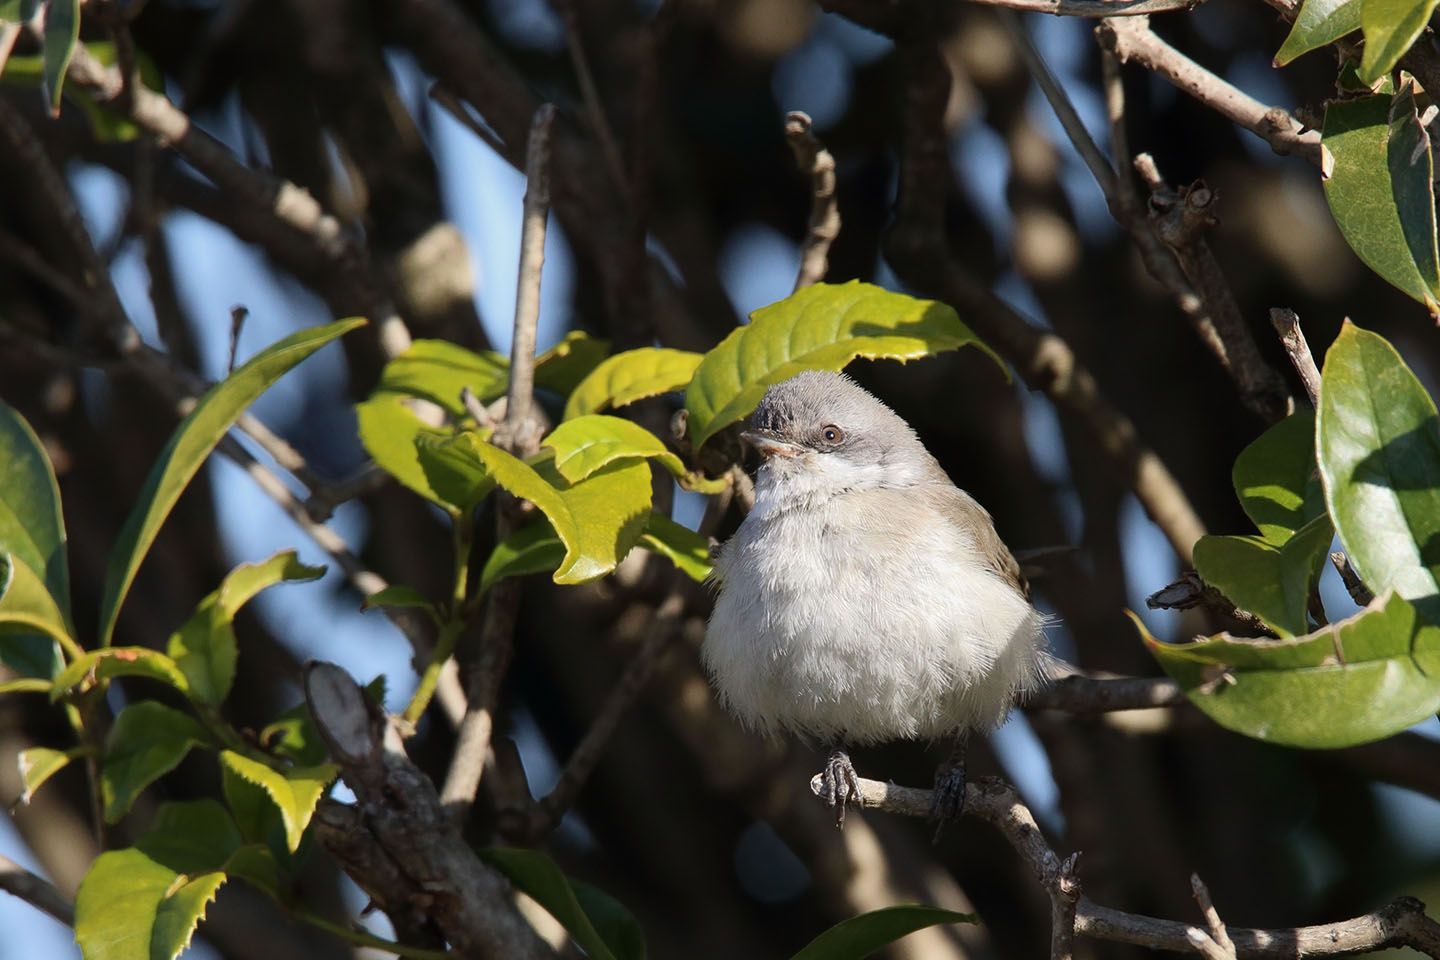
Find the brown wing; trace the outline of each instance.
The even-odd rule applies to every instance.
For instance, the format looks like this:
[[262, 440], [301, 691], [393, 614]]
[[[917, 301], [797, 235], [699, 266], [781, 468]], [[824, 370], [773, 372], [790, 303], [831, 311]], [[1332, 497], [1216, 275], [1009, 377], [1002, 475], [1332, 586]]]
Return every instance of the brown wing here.
[[925, 488], [925, 494], [932, 499], [938, 509], [961, 531], [973, 540], [989, 567], [1004, 580], [1012, 585], [1028, 600], [1030, 595], [1029, 585], [1021, 572], [1018, 562], [996, 531], [990, 514], [969, 494], [951, 485], [936, 485]]

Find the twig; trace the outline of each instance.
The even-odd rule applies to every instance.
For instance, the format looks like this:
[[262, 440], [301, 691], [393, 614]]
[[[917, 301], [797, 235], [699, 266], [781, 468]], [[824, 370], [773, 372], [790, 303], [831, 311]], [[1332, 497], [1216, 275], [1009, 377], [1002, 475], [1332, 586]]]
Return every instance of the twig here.
[[801, 262], [795, 285], [796, 290], [822, 281], [828, 272], [828, 251], [842, 228], [836, 195], [836, 164], [833, 156], [812, 132], [812, 121], [807, 113], [792, 110], [786, 115], [785, 132], [799, 171], [812, 177], [812, 198], [807, 237], [802, 246]]
[[623, 716], [652, 675], [656, 662], [680, 629], [685, 605], [683, 596], [677, 592], [669, 594], [656, 611], [643, 642], [610, 692], [600, 710], [573, 751], [553, 789], [535, 805], [530, 826], [532, 841], [543, 837], [553, 830], [565, 813], [573, 804], [580, 790], [593, 771]]
[[74, 926], [74, 906], [54, 885], [0, 854], [0, 889], [26, 902], [67, 926]]
[[1186, 704], [1187, 699], [1176, 683], [1168, 678], [1098, 677], [1075, 673], [1054, 679], [1029, 697], [1023, 705], [1029, 709], [1049, 709], [1081, 714], [1148, 709]]
[[428, 91], [429, 98], [448, 112], [453, 117], [501, 156], [506, 156], [506, 145], [494, 129], [475, 117], [456, 93], [447, 86], [438, 81], [431, 85]]
[[306, 511], [315, 522], [325, 522], [339, 505], [385, 488], [394, 480], [389, 474], [371, 461], [350, 476], [333, 483], [323, 485], [317, 489], [312, 487], [310, 495], [305, 502]]
[[[508, 390], [505, 414], [496, 428], [492, 442], [523, 458], [534, 453], [543, 430], [533, 399], [535, 350], [546, 219], [549, 206], [550, 132], [556, 108], [546, 103], [537, 110], [532, 121], [526, 168], [527, 175]], [[468, 705], [457, 734], [457, 743], [440, 797], [456, 824], [465, 821], [481, 783], [492, 736], [500, 685], [511, 658], [519, 599], [519, 582], [509, 577], [491, 588], [486, 604], [478, 654], [470, 667], [466, 685]], [[502, 499], [496, 522], [498, 540], [502, 541], [519, 526], [514, 500]]]
[[1205, 232], [1219, 221], [1215, 213], [1219, 195], [1200, 181], [1173, 191], [1161, 177], [1152, 157], [1143, 153], [1134, 158], [1134, 166], [1150, 190], [1149, 220], [1154, 232], [1174, 256], [1189, 283], [1200, 298], [1215, 336], [1205, 342], [1239, 389], [1241, 399], [1250, 410], [1271, 424], [1284, 418], [1294, 406], [1282, 376], [1263, 359], [1233, 293], [1206, 240]]
[[1076, 911], [1081, 892], [1080, 884], [1076, 875], [1079, 853], [1075, 851], [1059, 863], [1057, 868], [1041, 879], [1051, 900], [1051, 960], [1072, 960]]
[[[1265, 929], [1234, 928], [1227, 931], [1237, 958], [1272, 958], [1276, 960], [1361, 953], [1388, 947], [1409, 946], [1433, 957], [1440, 957], [1440, 924], [1426, 915], [1423, 903], [1411, 897], [1400, 897], [1374, 912], [1340, 922], [1312, 926]], [[995, 825], [1043, 884], [1063, 875], [1061, 863], [1013, 787], [989, 778], [966, 786], [965, 812]], [[1074, 916], [1074, 932], [1091, 938], [1186, 953], [1195, 950], [1188, 935], [1191, 925], [1134, 914], [1102, 906], [1082, 896], [1078, 899]], [[929, 818], [932, 790], [859, 779], [860, 807], [919, 818]], [[810, 782], [812, 792], [826, 801], [822, 776], [816, 775]]]
[[1236, 950], [1225, 925], [1214, 905], [1208, 890], [1197, 874], [1192, 873], [1191, 878], [1192, 893], [1207, 925], [1207, 929], [1189, 928], [1187, 936], [1197, 951], [1208, 960], [1236, 960]]
[[1203, 582], [1195, 571], [1186, 571], [1176, 580], [1145, 598], [1148, 609], [1177, 610], [1186, 610], [1202, 605], [1215, 613], [1240, 625], [1252, 635], [1273, 637], [1277, 636], [1273, 629], [1255, 614], [1240, 609], [1219, 590]]
[[1337, 570], [1347, 591], [1355, 603], [1362, 607], [1368, 606], [1375, 598], [1373, 592], [1361, 579], [1346, 555], [1341, 550], [1330, 553], [1330, 560]]
[[1135, 61], [1169, 79], [1175, 86], [1268, 142], [1277, 153], [1297, 155], [1318, 167], [1323, 166], [1319, 131], [1304, 129], [1302, 124], [1281, 107], [1268, 107], [1199, 65], [1168, 44], [1151, 31], [1146, 17], [1104, 19], [1096, 28], [1100, 43], [1124, 62]]
[[1299, 323], [1298, 313], [1288, 308], [1272, 308], [1269, 313], [1271, 322], [1290, 360], [1301, 380], [1313, 409], [1319, 409], [1321, 375]]

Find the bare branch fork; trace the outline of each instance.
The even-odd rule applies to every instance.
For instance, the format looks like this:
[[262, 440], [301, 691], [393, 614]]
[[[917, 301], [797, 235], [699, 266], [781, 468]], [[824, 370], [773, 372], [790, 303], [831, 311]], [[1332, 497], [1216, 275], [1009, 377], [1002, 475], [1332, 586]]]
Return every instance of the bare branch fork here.
[[[998, 827], [1044, 888], [1052, 903], [1052, 917], [1063, 924], [1067, 915], [1074, 918], [1072, 931], [1052, 931], [1052, 957], [1067, 956], [1069, 937], [1075, 935], [1185, 953], [1199, 952], [1207, 958], [1294, 958], [1338, 956], [1404, 945], [1440, 959], [1440, 923], [1424, 914], [1424, 903], [1404, 896], [1369, 914], [1329, 924], [1269, 929], [1225, 928], [1197, 877], [1191, 881], [1206, 927], [1118, 911], [1095, 903], [1080, 894], [1073, 855], [1062, 860], [1053, 850], [1014, 788], [990, 777], [967, 785], [964, 811]], [[932, 790], [860, 779], [861, 807], [920, 818], [929, 818]], [[828, 802], [822, 775], [811, 779], [811, 791]]]
[[785, 133], [799, 169], [812, 178], [812, 199], [808, 231], [802, 250], [801, 263], [795, 285], [796, 290], [822, 281], [828, 271], [828, 254], [830, 247], [839, 234], [841, 222], [836, 195], [836, 166], [834, 158], [812, 131], [812, 121], [808, 114], [793, 110], [786, 115]]

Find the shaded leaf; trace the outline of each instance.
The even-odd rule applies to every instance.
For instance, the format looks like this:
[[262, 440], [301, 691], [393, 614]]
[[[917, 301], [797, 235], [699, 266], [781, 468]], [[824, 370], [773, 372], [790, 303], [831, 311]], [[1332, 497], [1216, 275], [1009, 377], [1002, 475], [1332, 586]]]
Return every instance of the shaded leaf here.
[[134, 801], [149, 784], [175, 768], [193, 747], [204, 746], [208, 739], [204, 728], [189, 715], [153, 700], [142, 700], [126, 707], [119, 715], [108, 733], [101, 763], [101, 788], [105, 821], [112, 824], [128, 813]]
[[[570, 881], [551, 859], [539, 851], [519, 848], [490, 848], [479, 852], [484, 861], [505, 875], [515, 887], [535, 900], [561, 924], [587, 956], [593, 960], [644, 960], [644, 946], [633, 917], [610, 897], [604, 902], [589, 894], [583, 904]], [[593, 917], [587, 910], [587, 905], [603, 909], [599, 917]]]
[[70, 597], [65, 529], [58, 486], [51, 463], [42, 443], [19, 412], [0, 401], [0, 461], [5, 467], [0, 473], [0, 552], [9, 552], [41, 579], [59, 611], [68, 633], [74, 636], [70, 622]]
[[17, 762], [23, 791], [17, 800], [17, 804], [25, 804], [29, 802], [32, 795], [43, 783], [66, 766], [72, 760], [87, 753], [86, 748], [79, 747], [64, 751], [43, 747], [33, 747], [19, 752]]
[[92, 676], [94, 685], [99, 685], [116, 676], [133, 676], [144, 677], [165, 683], [184, 693], [189, 693], [188, 681], [175, 663], [165, 654], [142, 647], [112, 647], [86, 653], [71, 663], [55, 678], [52, 699], [57, 699], [82, 682], [86, 682], [87, 690]]
[[479, 588], [483, 593], [496, 582], [506, 577], [553, 571], [565, 560], [566, 549], [550, 522], [542, 518], [518, 530], [495, 547], [482, 570]]
[[78, 652], [78, 647], [68, 634], [64, 617], [47, 588], [34, 571], [15, 556], [0, 552], [0, 662], [25, 675], [53, 677], [59, 669], [60, 659], [55, 641], [61, 641], [73, 652]]
[[232, 621], [240, 608], [261, 590], [280, 582], [313, 580], [323, 575], [325, 567], [309, 567], [299, 562], [294, 550], [283, 551], [260, 563], [240, 566], [227, 575], [218, 589], [203, 600], [186, 623], [168, 639], [167, 653], [187, 679], [191, 695], [197, 700], [211, 704], [219, 704], [226, 698], [234, 679], [237, 655], [237, 644]]
[[568, 332], [563, 340], [537, 358], [534, 373], [535, 386], [552, 391], [567, 398], [575, 389], [609, 354], [611, 343], [607, 340], [593, 338], [584, 332], [576, 330]]
[[58, 674], [63, 665], [58, 645], [50, 636], [22, 633], [8, 635], [0, 630], [0, 663], [23, 678], [36, 679], [44, 678], [45, 690], [53, 689], [49, 678]]
[[553, 579], [558, 583], [578, 583], [593, 580], [612, 571], [638, 540], [650, 511], [651, 491], [649, 466], [643, 461], [617, 461], [597, 471], [579, 483], [568, 484], [548, 459], [531, 466], [468, 432], [458, 437], [455, 446], [477, 460], [494, 480], [517, 497], [531, 501], [546, 515], [566, 548], [566, 554]]
[[700, 354], [676, 349], [645, 347], [616, 354], [599, 364], [571, 393], [564, 412], [564, 419], [599, 412], [609, 407], [618, 407], [649, 397], [683, 390], [689, 383], [702, 359]]
[[1361, 25], [1365, 39], [1359, 71], [1361, 81], [1372, 82], [1393, 70], [1398, 60], [1408, 51], [1428, 22], [1440, 0], [1362, 0], [1361, 6]]
[[841, 285], [816, 284], [800, 289], [784, 300], [753, 312], [750, 324], [738, 327], [705, 356], [690, 382], [685, 399], [692, 442], [696, 449], [722, 428], [744, 417], [755, 407], [768, 386], [811, 368], [839, 370], [856, 357], [908, 360], [971, 344], [996, 357], [945, 303], [917, 299], [855, 280]]
[[283, 773], [233, 751], [225, 750], [220, 753], [222, 768], [227, 776], [226, 783], [227, 798], [231, 791], [231, 775], [260, 788], [278, 811], [283, 825], [286, 845], [292, 853], [297, 849], [319, 799], [338, 773], [338, 766], [331, 764], [287, 768]]
[[1300, 55], [1331, 43], [1347, 34], [1360, 29], [1362, 0], [1305, 0], [1284, 42], [1274, 57], [1274, 65], [1278, 67], [1286, 65]]
[[1358, 573], [1377, 594], [1391, 588], [1416, 605], [1427, 619], [1440, 624], [1440, 451], [1440, 431], [1435, 404], [1392, 346], [1382, 337], [1346, 322], [1325, 356], [1317, 421], [1317, 452], [1327, 503], [1342, 543]]
[[859, 960], [910, 933], [932, 926], [955, 923], [979, 923], [977, 916], [923, 905], [898, 905], [875, 910], [844, 920], [822, 933], [794, 956], [791, 960]]
[[1427, 137], [1417, 118], [1410, 86], [1395, 97], [1392, 123], [1392, 98], [1380, 95], [1330, 103], [1325, 112], [1323, 143], [1334, 163], [1324, 186], [1326, 199], [1343, 236], [1359, 257], [1382, 278], [1434, 311], [1440, 310], [1440, 263], [1437, 259], [1435, 208], [1429, 150], [1415, 150]]
[[1305, 748], [1336, 748], [1368, 742], [1392, 735], [1440, 710], [1440, 629], [1423, 620], [1412, 605], [1390, 590], [1356, 615], [1302, 637], [1279, 640], [1248, 640], [1224, 634], [1185, 644], [1163, 644], [1151, 637], [1136, 616], [1130, 614], [1148, 648], [1168, 673], [1200, 709], [1225, 728], [1268, 742]]
[[[463, 513], [472, 509], [494, 490], [495, 482], [456, 436], [440, 438], [422, 434], [415, 439], [416, 454], [429, 483], [439, 496]], [[493, 431], [488, 427], [470, 432], [480, 439], [488, 439]]]
[[1318, 580], [1333, 539], [1333, 528], [1327, 515], [1314, 519], [1294, 535], [1278, 542], [1261, 536], [1204, 536], [1194, 545], [1194, 564], [1202, 580], [1219, 590], [1240, 609], [1253, 613], [1282, 636], [1296, 636], [1309, 632], [1308, 604], [1312, 589]]
[[362, 609], [367, 610], [383, 607], [391, 607], [419, 609], [428, 613], [432, 619], [436, 619], [437, 615], [434, 604], [425, 594], [413, 587], [402, 585], [390, 585], [366, 597], [362, 604]]
[[708, 540], [669, 518], [657, 513], [651, 513], [639, 544], [668, 558], [683, 572], [698, 582], [705, 582], [712, 569]]
[[[261, 731], [260, 742], [267, 751], [278, 757], [287, 759], [299, 766], [316, 767], [327, 760], [327, 748], [312, 724], [306, 704], [302, 701], [283, 713]], [[380, 708], [384, 709], [386, 692], [386, 678], [382, 673], [364, 687], [365, 694]]]
[[458, 420], [468, 416], [460, 399], [463, 388], [469, 388], [484, 404], [503, 395], [508, 383], [508, 362], [496, 353], [479, 354], [444, 340], [416, 339], [406, 351], [386, 364], [371, 399], [391, 395], [420, 397], [437, 404]]
[[376, 464], [409, 489], [452, 513], [459, 509], [436, 491], [420, 462], [415, 441], [421, 436], [441, 440], [448, 439], [452, 433], [425, 425], [400, 396], [384, 395], [355, 404], [360, 439], [367, 452]]
[[44, 64], [43, 85], [44, 94], [52, 116], [59, 117], [64, 77], [78, 41], [80, 22], [80, 0], [50, 0], [46, 6], [43, 49]]
[[191, 413], [179, 425], [158, 458], [119, 537], [108, 566], [100, 607], [101, 645], [109, 645], [120, 606], [149, 547], [179, 496], [218, 442], [247, 406], [292, 367], [332, 340], [366, 323], [363, 319], [347, 319], [298, 332], [265, 349], [200, 398]]
[[1326, 513], [1323, 489], [1316, 469], [1314, 413], [1302, 409], [1273, 425], [1239, 454], [1232, 469], [1232, 483], [1243, 509], [1265, 538], [1277, 543], [1282, 542], [1300, 528]]

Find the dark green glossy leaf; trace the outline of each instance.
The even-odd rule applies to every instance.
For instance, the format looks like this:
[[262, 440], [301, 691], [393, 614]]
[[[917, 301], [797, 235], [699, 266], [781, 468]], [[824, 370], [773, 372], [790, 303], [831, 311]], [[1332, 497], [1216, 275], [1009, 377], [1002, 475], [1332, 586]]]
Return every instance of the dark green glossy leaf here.
[[1302, 637], [1279, 640], [1240, 639], [1224, 634], [1179, 645], [1162, 644], [1149, 635], [1137, 617], [1131, 616], [1155, 658], [1198, 707], [1224, 728], [1272, 743], [1307, 748], [1338, 748], [1376, 740], [1396, 733], [1440, 711], [1440, 628], [1428, 624], [1410, 604], [1391, 590], [1356, 615]]
[[190, 415], [178, 426], [153, 467], [112, 553], [100, 606], [100, 634], [102, 645], [109, 645], [120, 606], [154, 537], [183, 491], [213, 449], [246, 407], [286, 372], [330, 341], [365, 324], [364, 319], [350, 319], [300, 331], [261, 352], [200, 398]]
[[1284, 42], [1274, 58], [1274, 66], [1284, 66], [1300, 55], [1331, 43], [1347, 34], [1360, 29], [1362, 0], [1305, 0]]
[[640, 545], [668, 558], [683, 572], [698, 582], [705, 582], [712, 569], [708, 541], [693, 531], [658, 513], [652, 513], [648, 519], [645, 531], [641, 538]]
[[58, 486], [51, 463], [42, 443], [19, 412], [0, 401], [0, 461], [5, 467], [0, 473], [0, 553], [9, 552], [41, 579], [59, 611], [68, 631], [73, 637], [69, 611], [70, 601], [65, 529]]
[[619, 407], [648, 397], [681, 391], [688, 385], [702, 359], [700, 354], [675, 349], [646, 347], [620, 353], [601, 362], [571, 393], [564, 412], [564, 419], [600, 412], [610, 407]]
[[617, 960], [645, 960], [646, 948], [643, 930], [633, 914], [617, 900], [599, 888], [580, 880], [569, 878], [569, 882], [578, 903], [601, 939], [608, 945]]
[[80, 0], [49, 0], [46, 7], [43, 50], [44, 62], [44, 91], [52, 116], [59, 116], [64, 77], [78, 41], [80, 22]]
[[187, 679], [191, 695], [197, 700], [215, 705], [224, 701], [234, 679], [237, 656], [237, 644], [232, 621], [241, 607], [260, 591], [279, 582], [313, 580], [323, 575], [325, 567], [310, 567], [298, 562], [295, 550], [283, 551], [260, 563], [237, 567], [223, 581], [220, 588], [204, 599], [187, 622], [169, 638], [167, 653]]
[[1362, 0], [1361, 6], [1361, 25], [1365, 39], [1359, 71], [1360, 78], [1366, 82], [1372, 82], [1393, 70], [1397, 62], [1413, 44], [1436, 9], [1437, 0]]
[[1319, 464], [1327, 502], [1341, 541], [1358, 573], [1377, 594], [1391, 588], [1416, 605], [1427, 619], [1440, 624], [1440, 452], [1440, 429], [1435, 404], [1387, 340], [1347, 322], [1327, 353], [1323, 370], [1317, 428]]
[[[519, 848], [490, 848], [480, 852], [481, 858], [508, 878], [515, 887], [535, 900], [559, 922], [591, 960], [644, 960], [643, 938], [637, 944], [638, 928], [627, 912], [623, 918], [616, 914], [624, 909], [612, 899], [602, 905], [593, 895], [582, 902], [566, 876], [552, 860], [539, 851]], [[587, 912], [586, 903], [604, 908], [598, 919]], [[639, 953], [629, 952], [639, 946]]]
[[1429, 150], [1415, 150], [1427, 137], [1416, 116], [1412, 90], [1408, 87], [1395, 97], [1377, 96], [1332, 102], [1325, 111], [1323, 145], [1334, 164], [1324, 186], [1327, 202], [1343, 236], [1362, 261], [1388, 282], [1434, 311], [1440, 310], [1440, 267], [1437, 258], [1435, 206]]
[[899, 905], [872, 911], [844, 920], [822, 933], [791, 958], [791, 960], [861, 960], [883, 947], [915, 931], [937, 925], [957, 923], [978, 923], [977, 916], [923, 905]]
[[126, 707], [119, 715], [108, 733], [101, 763], [101, 789], [106, 823], [115, 823], [129, 811], [134, 801], [147, 786], [176, 767], [194, 747], [204, 746], [208, 739], [204, 728], [190, 716], [153, 700], [142, 700]]
[[738, 327], [705, 356], [691, 380], [685, 397], [691, 440], [696, 449], [723, 427], [744, 417], [755, 407], [768, 386], [811, 368], [840, 370], [856, 357], [909, 360], [972, 344], [995, 356], [947, 304], [916, 299], [855, 280], [841, 285], [817, 284], [802, 288], [784, 300], [753, 312], [750, 324]]

